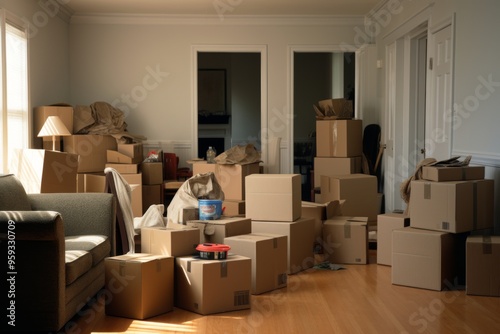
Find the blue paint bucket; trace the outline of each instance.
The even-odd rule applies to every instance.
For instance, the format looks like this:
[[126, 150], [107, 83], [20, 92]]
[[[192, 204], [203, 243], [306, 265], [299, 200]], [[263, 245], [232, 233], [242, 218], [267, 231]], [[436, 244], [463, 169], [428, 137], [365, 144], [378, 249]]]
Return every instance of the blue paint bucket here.
[[210, 200], [200, 199], [199, 201], [198, 199], [199, 209], [199, 219], [202, 220], [213, 220], [220, 219], [220, 218], [222, 214], [222, 201], [220, 200]]

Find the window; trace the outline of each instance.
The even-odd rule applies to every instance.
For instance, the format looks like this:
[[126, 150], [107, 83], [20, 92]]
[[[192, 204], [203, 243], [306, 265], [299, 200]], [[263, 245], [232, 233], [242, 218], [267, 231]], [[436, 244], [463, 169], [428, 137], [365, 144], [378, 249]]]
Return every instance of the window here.
[[0, 82], [1, 87], [0, 92], [0, 102], [1, 113], [0, 126], [1, 140], [2, 144], [0, 150], [0, 172], [5, 173], [9, 171], [9, 164], [15, 157], [15, 150], [29, 147], [29, 121], [28, 66], [28, 42], [27, 33], [20, 20], [14, 17], [5, 10], [1, 10], [0, 37], [0, 44], [1, 48], [0, 53], [2, 78]]

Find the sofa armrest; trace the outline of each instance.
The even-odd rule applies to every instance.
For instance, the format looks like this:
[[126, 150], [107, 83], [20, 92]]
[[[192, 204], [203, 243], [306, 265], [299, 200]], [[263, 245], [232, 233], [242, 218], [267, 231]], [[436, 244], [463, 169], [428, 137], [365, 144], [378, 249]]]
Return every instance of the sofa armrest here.
[[64, 223], [65, 236], [87, 235], [91, 234], [98, 235], [105, 235], [110, 238], [112, 250], [112, 255], [114, 255], [115, 245], [116, 200], [112, 194], [104, 193], [46, 193], [42, 194], [28, 194], [31, 204], [33, 210], [51, 210], [61, 213]]
[[0, 211], [0, 244], [1, 252], [5, 257], [9, 290], [4, 292], [9, 300], [9, 305], [14, 305], [14, 318], [9, 318], [0, 325], [0, 331], [7, 330], [12, 331], [13, 327], [9, 325], [7, 321], [15, 320], [15, 330], [44, 330], [58, 328], [64, 324], [65, 306], [65, 253], [64, 230], [62, 218], [59, 213], [51, 211]]

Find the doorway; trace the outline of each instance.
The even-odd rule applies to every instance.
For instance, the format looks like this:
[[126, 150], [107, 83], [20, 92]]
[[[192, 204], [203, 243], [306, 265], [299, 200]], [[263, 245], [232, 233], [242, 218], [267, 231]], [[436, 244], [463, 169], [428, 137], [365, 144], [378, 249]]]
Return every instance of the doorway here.
[[[193, 156], [205, 158], [207, 147], [211, 146], [215, 147], [218, 154], [236, 145], [241, 145], [251, 143], [261, 152], [261, 157], [264, 162], [267, 157], [267, 150], [261, 129], [266, 128], [267, 124], [267, 83], [266, 79], [267, 65], [266, 46], [193, 46], [193, 53], [193, 138]], [[206, 96], [213, 100], [207, 104]]]
[[293, 53], [293, 169], [293, 173], [302, 174], [302, 200], [311, 200], [311, 192], [314, 186], [311, 175], [314, 165], [314, 158], [316, 154], [316, 119], [313, 105], [319, 101], [332, 98], [345, 98], [354, 102], [355, 72], [355, 52], [330, 52], [297, 52]]

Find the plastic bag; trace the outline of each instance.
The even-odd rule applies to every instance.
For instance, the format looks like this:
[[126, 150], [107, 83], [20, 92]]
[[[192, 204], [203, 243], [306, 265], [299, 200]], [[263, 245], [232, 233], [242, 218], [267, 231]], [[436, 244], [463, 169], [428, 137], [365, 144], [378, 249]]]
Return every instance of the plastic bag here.
[[183, 183], [181, 187], [179, 188], [171, 202], [167, 208], [167, 218], [169, 223], [183, 223], [183, 218], [182, 216], [184, 208], [198, 207], [198, 199], [215, 199], [224, 200], [224, 194], [220, 186], [215, 177], [215, 173], [210, 172], [202, 174], [197, 174], [192, 177]]

